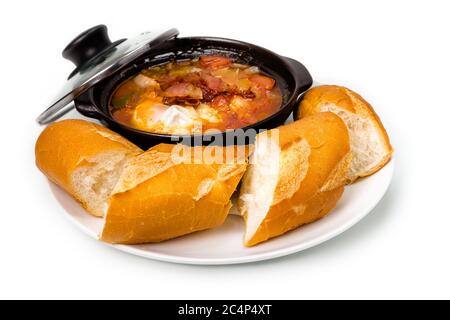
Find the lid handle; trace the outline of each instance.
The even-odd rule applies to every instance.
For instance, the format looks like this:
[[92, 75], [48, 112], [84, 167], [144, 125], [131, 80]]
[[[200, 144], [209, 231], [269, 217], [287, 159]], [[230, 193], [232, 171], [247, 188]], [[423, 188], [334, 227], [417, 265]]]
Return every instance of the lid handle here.
[[69, 43], [62, 53], [63, 57], [71, 61], [75, 64], [77, 68], [81, 67], [90, 60], [106, 49], [111, 47], [112, 43], [108, 36], [107, 27], [104, 25], [98, 25], [85, 31], [79, 35], [73, 40]]
[[[111, 42], [108, 36], [106, 25], [99, 25], [85, 31], [73, 40], [63, 51], [63, 57], [73, 62], [77, 67], [70, 75], [68, 80], [56, 98], [50, 105], [37, 119], [38, 124], [46, 124], [57, 119], [73, 108], [72, 101], [79, 98], [90, 89], [100, 82], [117, 73], [139, 57], [169, 40], [176, 38], [179, 32], [174, 28], [160, 32], [148, 32], [142, 33], [138, 36], [129, 40], [123, 39]], [[89, 109], [89, 116], [94, 116]]]

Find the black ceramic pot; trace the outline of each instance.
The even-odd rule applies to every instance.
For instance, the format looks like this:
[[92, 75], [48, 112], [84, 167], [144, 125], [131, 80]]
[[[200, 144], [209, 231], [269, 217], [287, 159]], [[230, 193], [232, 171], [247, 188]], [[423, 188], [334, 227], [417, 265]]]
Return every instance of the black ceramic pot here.
[[[251, 143], [254, 135], [250, 134], [242, 140], [243, 132], [274, 128], [284, 123], [298, 103], [302, 93], [312, 85], [312, 78], [307, 69], [299, 62], [293, 59], [284, 57], [264, 48], [252, 44], [229, 39], [206, 37], [197, 37], [179, 38], [175, 37], [160, 44], [155, 48], [150, 49], [112, 75], [100, 81], [82, 94], [75, 98], [75, 106], [78, 111], [85, 116], [97, 119], [113, 130], [121, 134], [141, 147], [146, 148], [159, 143], [174, 143], [178, 142], [202, 144], [220, 143], [225, 140], [227, 144], [246, 143]], [[230, 130], [219, 134], [205, 135], [179, 136], [146, 132], [132, 128], [120, 123], [113, 119], [109, 111], [110, 97], [119, 84], [148, 67], [164, 63], [174, 60], [182, 60], [194, 58], [206, 54], [218, 54], [228, 56], [237, 62], [258, 66], [262, 72], [276, 79], [282, 91], [283, 101], [282, 105], [278, 112], [263, 120], [239, 130]]]

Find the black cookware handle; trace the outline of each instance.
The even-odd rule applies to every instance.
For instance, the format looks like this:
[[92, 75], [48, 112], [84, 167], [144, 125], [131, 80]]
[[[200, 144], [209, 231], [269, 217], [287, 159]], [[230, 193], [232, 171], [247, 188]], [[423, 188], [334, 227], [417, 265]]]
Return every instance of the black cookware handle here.
[[301, 99], [303, 93], [311, 87], [313, 83], [313, 80], [309, 72], [303, 64], [294, 59], [287, 57], [282, 57], [287, 63], [290, 67], [295, 80], [296, 86], [295, 90], [298, 96], [297, 99], [297, 103], [299, 103]]
[[75, 106], [78, 112], [83, 115], [87, 117], [96, 119], [100, 120], [103, 119], [103, 116], [96, 107], [91, 104], [87, 102], [84, 102], [80, 100], [76, 100], [75, 102]]

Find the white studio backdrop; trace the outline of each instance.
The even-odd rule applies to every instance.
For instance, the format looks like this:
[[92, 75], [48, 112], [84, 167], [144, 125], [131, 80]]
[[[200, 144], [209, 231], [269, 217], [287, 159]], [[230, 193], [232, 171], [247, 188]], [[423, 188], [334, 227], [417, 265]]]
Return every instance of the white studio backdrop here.
[[[23, 1], [5, 2], [0, 5], [1, 65], [0, 73], [2, 120], [0, 125], [2, 182], [0, 186], [1, 201], [0, 244], [0, 298], [149, 298], [172, 299], [243, 298], [249, 299], [294, 298], [450, 298], [450, 210], [448, 206], [450, 115], [449, 90], [450, 58], [450, 7], [447, 1], [276, 1], [94, 1], [79, 0], [75, 3], [56, 1]], [[370, 215], [346, 233], [318, 247], [282, 259], [246, 265], [215, 267], [184, 266], [146, 260], [121, 253], [88, 238], [65, 219], [61, 208], [51, 194], [46, 180], [34, 166], [34, 142], [42, 128], [33, 121], [61, 87], [74, 65], [61, 57], [61, 51], [69, 41], [82, 31], [99, 23], [107, 24], [112, 41], [154, 28], [177, 27], [182, 36], [205, 35], [233, 38], [254, 43], [299, 60], [307, 66], [315, 80], [321, 83], [345, 85], [360, 93], [374, 106], [387, 128], [396, 152], [396, 172], [388, 194]]]

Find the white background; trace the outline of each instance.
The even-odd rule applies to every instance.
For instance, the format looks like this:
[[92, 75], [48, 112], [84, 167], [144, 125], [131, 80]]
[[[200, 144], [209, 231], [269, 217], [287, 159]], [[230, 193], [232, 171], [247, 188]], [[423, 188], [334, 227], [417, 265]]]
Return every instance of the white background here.
[[[0, 186], [0, 298], [157, 298], [162, 299], [253, 298], [450, 298], [450, 247], [449, 171], [450, 105], [449, 101], [450, 45], [450, 9], [446, 1], [272, 1], [116, 1], [16, 1], [2, 2], [0, 10], [0, 95], [1, 121], [0, 125], [2, 182]], [[70, 40], [83, 30], [99, 23], [107, 24], [112, 39], [132, 36], [142, 31], [175, 26], [183, 36], [200, 35], [222, 36], [252, 42], [303, 62], [318, 82], [348, 86], [365, 96], [375, 107], [389, 131], [396, 153], [396, 173], [388, 194], [370, 215], [346, 233], [318, 247], [278, 260], [238, 266], [204, 267], [178, 265], [151, 261], [121, 253], [85, 236], [63, 216], [63, 210], [52, 196], [45, 178], [34, 166], [34, 142], [41, 129], [34, 120], [62, 85], [73, 66], [61, 57], [60, 52]]]

